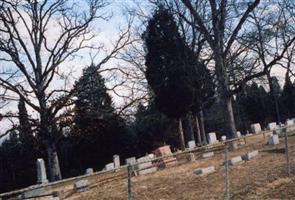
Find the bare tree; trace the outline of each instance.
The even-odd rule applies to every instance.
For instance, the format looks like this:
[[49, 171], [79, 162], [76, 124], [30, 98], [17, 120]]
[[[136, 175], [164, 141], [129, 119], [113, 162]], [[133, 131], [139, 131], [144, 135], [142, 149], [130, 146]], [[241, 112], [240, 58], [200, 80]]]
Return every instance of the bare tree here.
[[[75, 92], [69, 87], [65, 88], [59, 87], [59, 83], [70, 69], [65, 63], [68, 61], [73, 61], [81, 50], [90, 48], [99, 51], [102, 47], [97, 45], [98, 47], [93, 46], [90, 42], [95, 36], [91, 24], [97, 20], [107, 20], [110, 16], [104, 14], [103, 9], [109, 4], [103, 0], [72, 1], [68, 0], [45, 0], [41, 1], [35, 0], [26, 1], [12, 0], [0, 0], [0, 60], [3, 64], [3, 71], [5, 74], [0, 76], [0, 88], [7, 92], [3, 93], [3, 97], [8, 99], [9, 95], [15, 96], [19, 96], [24, 99], [25, 103], [34, 111], [39, 122], [39, 133], [46, 143], [50, 176], [51, 181], [60, 179], [61, 175], [56, 148], [57, 138], [57, 123], [64, 108], [73, 104], [72, 97]], [[129, 37], [128, 31], [122, 31], [111, 52], [97, 64], [97, 71], [109, 60], [115, 57], [120, 50], [126, 45], [128, 45]]]

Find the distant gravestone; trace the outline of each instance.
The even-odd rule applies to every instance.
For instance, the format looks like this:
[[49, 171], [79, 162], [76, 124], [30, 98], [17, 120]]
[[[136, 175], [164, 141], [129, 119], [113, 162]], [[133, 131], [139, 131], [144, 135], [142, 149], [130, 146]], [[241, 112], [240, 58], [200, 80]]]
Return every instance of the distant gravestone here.
[[258, 150], [254, 150], [256, 151], [249, 152], [245, 154], [242, 155], [242, 159], [245, 160], [249, 160], [254, 158], [258, 156], [259, 153]]
[[216, 137], [216, 133], [215, 132], [212, 132], [208, 133], [208, 136], [209, 144], [213, 144], [218, 142], [218, 141]]
[[236, 165], [242, 163], [243, 161], [241, 156], [237, 156], [232, 158], [227, 162], [231, 165]]
[[261, 127], [259, 123], [254, 123], [256, 124], [251, 124], [251, 130], [253, 133], [257, 133], [261, 132]]
[[238, 138], [241, 137], [241, 132], [239, 131], [237, 131], [237, 136]]
[[173, 155], [172, 153], [169, 145], [165, 145], [165, 146], [160, 147], [153, 151], [156, 157], [163, 157], [158, 160], [157, 165], [159, 167], [163, 167], [163, 168], [167, 167], [174, 166], [177, 164], [177, 160], [176, 159]]
[[223, 135], [221, 138], [221, 141], [226, 141], [226, 136]]
[[294, 121], [292, 120], [287, 120], [285, 124], [287, 126], [289, 126], [294, 125]]
[[146, 157], [142, 157], [138, 159], [137, 158], [138, 168], [138, 173], [139, 175], [143, 175], [155, 172], [157, 171], [157, 167], [153, 166], [151, 158], [148, 156], [144, 156]]
[[267, 129], [270, 130], [276, 130], [277, 129], [277, 125], [276, 122], [270, 122], [272, 123], [268, 123]]
[[93, 168], [87, 168], [85, 173], [86, 175], [93, 174]]
[[37, 169], [37, 183], [39, 184], [48, 183], [48, 181], [46, 173], [45, 163], [43, 159], [42, 158], [38, 158], [40, 159], [37, 159], [36, 165]]
[[104, 170], [109, 171], [110, 170], [114, 170], [115, 168], [114, 163], [108, 163], [110, 164], [106, 164]]
[[208, 158], [214, 156], [214, 152], [206, 152], [208, 153], [203, 153], [202, 156], [202, 158]]
[[202, 176], [215, 172], [215, 167], [213, 166], [209, 166], [211, 167], [203, 168], [197, 168], [195, 171], [194, 169], [194, 174]]
[[116, 169], [120, 167], [120, 159], [119, 155], [115, 155], [114, 154], [113, 159], [114, 166]]
[[87, 190], [89, 185], [89, 184], [88, 180], [80, 180], [74, 183], [74, 190], [77, 192], [82, 192]]
[[30, 190], [24, 192], [21, 196], [22, 196], [21, 199], [25, 199], [32, 198], [39, 196], [45, 193], [45, 189], [44, 187], [40, 187], [38, 188], [34, 188]]
[[192, 149], [196, 148], [196, 144], [194, 140], [192, 140], [188, 142], [188, 149], [192, 150]]
[[128, 166], [128, 164], [133, 165], [136, 163], [136, 157], [132, 157], [125, 159], [125, 162]]
[[275, 145], [279, 144], [279, 139], [278, 135], [274, 134], [276, 135], [273, 135], [269, 138], [268, 143], [270, 145]]

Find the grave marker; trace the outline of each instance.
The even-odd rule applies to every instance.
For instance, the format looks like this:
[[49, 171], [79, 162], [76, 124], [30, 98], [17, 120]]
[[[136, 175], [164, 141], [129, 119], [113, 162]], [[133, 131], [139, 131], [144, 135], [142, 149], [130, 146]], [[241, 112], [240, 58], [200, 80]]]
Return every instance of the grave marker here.
[[46, 173], [45, 163], [43, 159], [41, 158], [37, 159], [36, 165], [37, 167], [37, 183], [39, 184], [48, 183], [48, 181]]

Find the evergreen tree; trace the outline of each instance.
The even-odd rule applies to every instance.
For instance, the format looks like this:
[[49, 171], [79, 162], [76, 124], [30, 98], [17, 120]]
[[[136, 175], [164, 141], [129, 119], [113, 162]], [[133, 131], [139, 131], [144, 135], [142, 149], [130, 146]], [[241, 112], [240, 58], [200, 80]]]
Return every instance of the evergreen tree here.
[[121, 158], [129, 156], [134, 152], [133, 145], [134, 136], [130, 134], [125, 122], [125, 120], [116, 114], [113, 105], [112, 99], [108, 93], [103, 77], [95, 70], [94, 66], [90, 66], [84, 70], [82, 76], [75, 85], [77, 91], [76, 95], [74, 123], [74, 128], [72, 137], [68, 139], [72, 145], [72, 151], [68, 154], [73, 154], [75, 158], [71, 159], [69, 166], [78, 169], [78, 173], [82, 173], [86, 168], [90, 166], [98, 168], [103, 166], [106, 163], [111, 161], [114, 154], [120, 154]]
[[28, 142], [33, 140], [34, 138], [32, 131], [32, 126], [29, 120], [29, 118], [25, 104], [25, 100], [24, 102], [23, 98], [20, 98], [18, 105], [19, 115], [19, 124], [18, 129], [20, 137], [21, 140], [24, 141], [26, 140]]
[[285, 82], [282, 93], [280, 101], [281, 101], [282, 108], [283, 112], [283, 119], [285, 120], [289, 118], [293, 118], [295, 115], [295, 88], [290, 79], [289, 74], [287, 71], [285, 78]]
[[186, 45], [185, 41], [178, 32], [178, 28], [172, 14], [162, 6], [160, 6], [155, 12], [153, 16], [149, 21], [145, 33], [143, 34], [146, 50], [146, 64], [147, 68], [145, 73], [147, 81], [155, 96], [155, 102], [158, 109], [169, 117], [179, 119], [180, 140], [181, 148], [184, 149], [184, 139], [182, 127], [181, 117], [185, 116], [191, 108], [194, 98], [193, 87], [191, 87], [192, 82], [190, 74], [194, 69], [195, 61], [194, 56], [190, 48]]

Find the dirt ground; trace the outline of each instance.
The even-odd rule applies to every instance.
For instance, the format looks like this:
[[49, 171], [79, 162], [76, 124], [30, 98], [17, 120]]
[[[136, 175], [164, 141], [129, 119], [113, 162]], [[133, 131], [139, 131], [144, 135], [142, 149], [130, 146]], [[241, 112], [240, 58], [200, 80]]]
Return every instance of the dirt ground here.
[[[211, 158], [198, 160], [159, 171], [149, 175], [140, 176], [132, 178], [132, 189], [133, 199], [138, 200], [163, 200], [198, 199], [202, 200], [207, 199], [224, 199], [224, 187], [225, 183], [223, 162], [224, 158], [224, 154], [222, 152]], [[230, 157], [254, 150], [259, 149], [259, 157], [235, 166], [230, 166], [230, 189], [231, 199], [295, 199], [295, 176], [288, 179], [286, 171], [286, 160], [283, 142], [281, 138], [281, 144], [274, 146], [264, 145], [265, 141], [259, 144], [256, 143], [239, 149], [230, 153]], [[116, 179], [94, 185], [91, 189], [85, 192], [71, 194], [67, 195], [67, 200], [76, 200], [80, 199], [89, 200], [106, 199], [104, 200], [117, 199], [127, 199], [127, 178], [124, 176]], [[214, 165], [217, 171], [207, 176], [198, 176], [193, 173], [194, 169], [201, 167], [207, 167]], [[295, 143], [295, 136], [289, 138], [291, 149], [291, 156], [292, 166], [295, 166]]]

